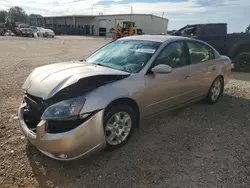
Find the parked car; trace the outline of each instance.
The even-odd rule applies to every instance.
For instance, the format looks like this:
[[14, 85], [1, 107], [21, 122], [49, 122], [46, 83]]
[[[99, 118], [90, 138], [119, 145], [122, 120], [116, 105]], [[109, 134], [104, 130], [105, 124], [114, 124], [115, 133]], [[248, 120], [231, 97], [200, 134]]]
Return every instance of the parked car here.
[[199, 100], [204, 99], [211, 104], [216, 103], [223, 92], [224, 87], [228, 82], [231, 76], [231, 61], [228, 57], [220, 55], [214, 48], [204, 42], [190, 38], [159, 35], [140, 35], [136, 36], [125, 37], [110, 43], [99, 49], [82, 62], [65, 62], [48, 65], [36, 68], [28, 77], [23, 86], [25, 92], [23, 101], [18, 111], [21, 129], [26, 136], [41, 152], [50, 157], [59, 160], [73, 160], [85, 155], [90, 154], [106, 147], [112, 149], [119, 147], [126, 143], [133, 132], [134, 128], [138, 128], [141, 120], [171, 109]]
[[227, 23], [210, 23], [208, 24], [202, 24], [188, 25], [174, 32], [173, 35], [178, 36], [183, 36], [195, 38], [206, 42], [214, 47], [220, 54], [228, 56], [233, 62], [235, 66], [234, 71], [243, 72], [250, 72], [250, 33], [246, 31], [245, 33], [233, 33], [227, 34]]
[[34, 31], [32, 32], [36, 32], [38, 37], [50, 37], [54, 38], [55, 34], [53, 30], [49, 29], [47, 29], [40, 27], [33, 26], [30, 28]]
[[32, 33], [36, 33], [38, 31], [38, 27], [36, 26], [30, 26], [30, 29], [34, 32]]
[[20, 24], [15, 28], [15, 32], [17, 36], [25, 36], [34, 37], [34, 34], [32, 30], [29, 25], [25, 24]]

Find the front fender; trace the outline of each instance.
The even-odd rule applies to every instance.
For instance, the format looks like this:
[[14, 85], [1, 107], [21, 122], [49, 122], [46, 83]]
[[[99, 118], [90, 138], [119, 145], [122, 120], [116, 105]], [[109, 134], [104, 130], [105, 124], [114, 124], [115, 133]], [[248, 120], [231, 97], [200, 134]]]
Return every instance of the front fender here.
[[95, 111], [97, 110], [106, 108], [106, 106], [107, 106], [113, 101], [120, 98], [128, 97], [130, 96], [129, 91], [123, 88], [118, 88], [114, 86], [116, 85], [111, 85], [107, 86], [107, 85], [99, 88], [98, 88], [91, 92], [86, 95], [85, 94], [86, 101], [80, 113], [81, 114], [82, 114]]

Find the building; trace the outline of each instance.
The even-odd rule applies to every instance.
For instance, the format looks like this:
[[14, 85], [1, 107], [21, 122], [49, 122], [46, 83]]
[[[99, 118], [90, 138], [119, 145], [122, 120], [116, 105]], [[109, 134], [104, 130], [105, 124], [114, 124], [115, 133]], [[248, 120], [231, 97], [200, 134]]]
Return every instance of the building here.
[[143, 33], [148, 34], [154, 34], [167, 33], [168, 23], [168, 19], [150, 14], [119, 14], [117, 15], [84, 15], [62, 16], [49, 17], [35, 18], [29, 18], [29, 24], [31, 25], [43, 27], [52, 29], [58, 34], [66, 34], [89, 35], [94, 35], [103, 36], [107, 33], [109, 33], [111, 28], [114, 28], [116, 24], [122, 21], [133, 21], [137, 27], [142, 29]]

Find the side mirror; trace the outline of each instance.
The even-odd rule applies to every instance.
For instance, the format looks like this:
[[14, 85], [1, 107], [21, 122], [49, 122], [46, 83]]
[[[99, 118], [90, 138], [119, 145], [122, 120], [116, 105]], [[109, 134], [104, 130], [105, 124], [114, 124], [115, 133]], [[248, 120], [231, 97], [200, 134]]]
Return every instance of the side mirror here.
[[156, 66], [151, 69], [152, 72], [156, 73], [165, 74], [173, 72], [172, 71], [172, 67], [169, 66], [164, 64], [160, 64]]

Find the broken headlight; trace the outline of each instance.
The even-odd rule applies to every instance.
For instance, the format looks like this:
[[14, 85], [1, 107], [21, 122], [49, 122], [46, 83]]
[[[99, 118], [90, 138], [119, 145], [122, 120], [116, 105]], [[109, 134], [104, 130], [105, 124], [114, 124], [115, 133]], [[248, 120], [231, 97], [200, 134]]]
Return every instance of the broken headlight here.
[[62, 101], [52, 105], [46, 109], [41, 118], [41, 119], [52, 120], [59, 119], [63, 119], [76, 118], [80, 112], [84, 104], [86, 99], [83, 97], [78, 97], [73, 99]]

